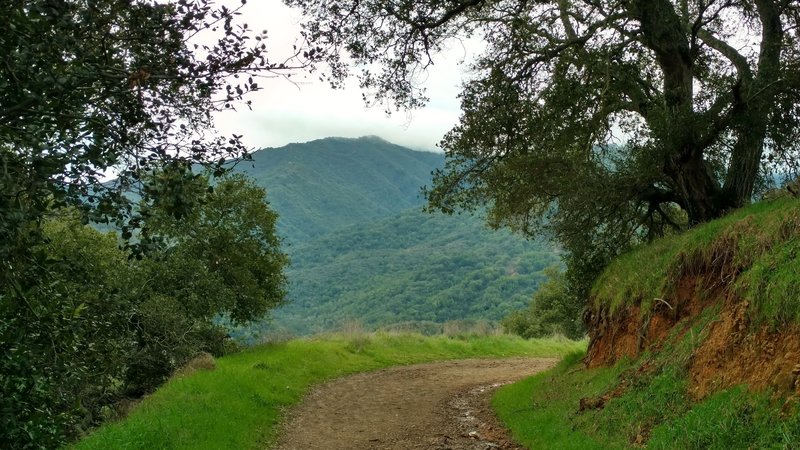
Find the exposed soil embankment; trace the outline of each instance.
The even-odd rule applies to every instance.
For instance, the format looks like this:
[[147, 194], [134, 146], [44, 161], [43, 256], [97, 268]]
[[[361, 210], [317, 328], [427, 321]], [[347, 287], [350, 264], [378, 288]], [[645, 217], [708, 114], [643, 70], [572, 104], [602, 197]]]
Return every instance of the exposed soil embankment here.
[[724, 306], [718, 318], [710, 324], [709, 334], [694, 353], [689, 370], [691, 383], [690, 393], [696, 398], [702, 398], [717, 390], [744, 383], [752, 389], [759, 389], [771, 388], [778, 392], [800, 394], [800, 385], [797, 380], [800, 375], [800, 327], [793, 325], [772, 329], [768, 326], [752, 327], [748, 322], [747, 310], [750, 304], [745, 301], [735, 302], [729, 301]]
[[715, 295], [700, 295], [704, 286], [702, 278], [694, 276], [686, 276], [679, 281], [673, 294], [666, 298], [654, 298], [654, 306], [645, 312], [638, 306], [630, 306], [611, 313], [605, 308], [589, 311], [584, 319], [590, 335], [590, 342], [586, 360], [587, 366], [591, 368], [610, 365], [625, 357], [636, 358], [644, 349], [657, 349], [677, 325], [684, 332], [704, 308], [716, 300]]
[[[611, 365], [626, 357], [635, 358], [647, 349], [657, 356], [662, 346], [681, 347], [679, 362], [687, 371], [689, 394], [699, 400], [718, 390], [741, 384], [756, 390], [770, 389], [781, 395], [792, 395], [798, 388], [797, 378], [800, 373], [800, 303], [797, 296], [800, 291], [800, 203], [794, 198], [756, 204], [682, 234], [670, 236], [618, 258], [600, 277], [595, 287], [592, 307], [583, 318], [591, 338], [585, 363], [591, 368]], [[662, 353], [662, 360], [673, 356]]]
[[[752, 390], [771, 389], [783, 394], [800, 393], [800, 328], [796, 325], [772, 326], [751, 324], [748, 312], [749, 302], [737, 297], [718, 283], [709, 283], [709, 277], [695, 276], [682, 277], [672, 295], [663, 299], [655, 299], [654, 306], [644, 312], [639, 306], [630, 306], [611, 313], [602, 309], [590, 311], [585, 318], [590, 335], [590, 343], [585, 363], [590, 368], [612, 365], [624, 357], [635, 358], [646, 350], [657, 352], [668, 338], [679, 339], [692, 332], [692, 353], [689, 363], [689, 392], [695, 399], [701, 399], [718, 390], [746, 383]], [[703, 326], [697, 335], [690, 329], [697, 325], [704, 308], [719, 308], [711, 320]]]

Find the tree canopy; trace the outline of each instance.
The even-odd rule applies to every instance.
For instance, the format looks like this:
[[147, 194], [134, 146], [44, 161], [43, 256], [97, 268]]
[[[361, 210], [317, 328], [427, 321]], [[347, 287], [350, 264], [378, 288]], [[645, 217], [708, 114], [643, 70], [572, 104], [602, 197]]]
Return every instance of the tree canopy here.
[[309, 17], [304, 24], [309, 40], [323, 47], [334, 81], [347, 76], [350, 60], [359, 65], [362, 86], [380, 99], [392, 101], [401, 107], [420, 107], [426, 96], [417, 86], [418, 75], [434, 63], [437, 54], [458, 38], [481, 38], [487, 47], [470, 65], [472, 76], [463, 84], [461, 120], [440, 143], [447, 154], [447, 166], [438, 173], [428, 194], [431, 206], [446, 212], [488, 204], [491, 222], [534, 234], [547, 228], [570, 247], [587, 254], [587, 259], [601, 261], [634, 241], [708, 220], [749, 202], [773, 170], [793, 170], [800, 145], [800, 4], [794, 0], [455, 0], [451, 1], [287, 0], [288, 4], [301, 7]]
[[[131, 200], [122, 194], [141, 181], [142, 175], [175, 162], [212, 165], [219, 169], [227, 160], [247, 154], [238, 136], [222, 136], [213, 132], [213, 112], [235, 106], [248, 92], [259, 88], [256, 77], [288, 75], [305, 63], [269, 60], [266, 50], [266, 32], [254, 32], [238, 19], [238, 11], [206, 1], [179, 0], [175, 2], [104, 0], [14, 0], [6, 4], [0, 24], [5, 31], [0, 38], [0, 52], [4, 55], [0, 70], [0, 263], [0, 283], [12, 282], [5, 277], [20, 274], [19, 267], [40, 228], [36, 225], [48, 209], [68, 204], [77, 207], [93, 220], [138, 226], [131, 218]], [[116, 183], [103, 183], [103, 176], [117, 175]]]
[[[0, 448], [56, 448], [108, 417], [114, 403], [125, 395], [146, 393], [199, 350], [220, 352], [226, 334], [210, 319], [225, 312], [236, 322], [251, 320], [282, 301], [285, 283], [282, 272], [286, 261], [274, 232], [275, 214], [264, 204], [262, 191], [237, 178], [218, 185], [219, 193], [191, 170], [201, 165], [221, 176], [230, 160], [247, 156], [239, 136], [221, 136], [213, 130], [213, 113], [243, 103], [248, 92], [258, 89], [258, 76], [289, 76], [314, 56], [297, 54], [288, 62], [268, 59], [264, 32], [254, 32], [240, 20], [238, 9], [215, 5], [209, 0], [11, 0], [4, 3], [0, 26], [0, 246]], [[118, 226], [129, 248], [122, 250], [117, 236], [103, 235], [85, 225], [90, 222]], [[205, 232], [202, 240], [188, 234], [192, 230]], [[136, 189], [144, 195], [144, 203], [137, 205]]]
[[[236, 174], [223, 177], [208, 193], [209, 184], [205, 177], [199, 175], [193, 182], [193, 190], [199, 191], [200, 201], [188, 213], [179, 218], [170, 213], [173, 209], [162, 201], [166, 196], [159, 189], [154, 196], [146, 196], [142, 201], [146, 222], [141, 234], [149, 238], [156, 237], [164, 243], [154, 256], [150, 254], [154, 280], [159, 280], [162, 290], [170, 292], [169, 296], [189, 310], [192, 317], [208, 322], [223, 311], [237, 324], [259, 318], [284, 301], [286, 278], [282, 270], [288, 263], [288, 257], [282, 252], [276, 230], [277, 214], [268, 207], [265, 191], [248, 178]], [[166, 274], [161, 268], [170, 264], [181, 269]]]

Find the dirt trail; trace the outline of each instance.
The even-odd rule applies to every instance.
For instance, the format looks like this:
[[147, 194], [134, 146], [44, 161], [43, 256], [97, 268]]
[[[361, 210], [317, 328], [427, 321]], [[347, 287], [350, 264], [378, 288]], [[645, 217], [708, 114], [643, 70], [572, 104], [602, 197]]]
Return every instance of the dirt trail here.
[[276, 448], [280, 450], [388, 450], [430, 449], [435, 450], [474, 450], [495, 449], [514, 450], [522, 448], [512, 442], [491, 411], [490, 402], [492, 392], [500, 385], [514, 381], [552, 367], [558, 360], [539, 358], [486, 359], [472, 359], [398, 367], [350, 376], [330, 382], [313, 390], [298, 407], [291, 411]]

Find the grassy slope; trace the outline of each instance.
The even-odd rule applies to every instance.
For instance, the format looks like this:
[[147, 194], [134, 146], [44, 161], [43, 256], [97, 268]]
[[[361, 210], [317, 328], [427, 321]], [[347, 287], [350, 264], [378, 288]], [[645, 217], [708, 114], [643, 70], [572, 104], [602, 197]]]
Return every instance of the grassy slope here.
[[753, 318], [774, 323], [800, 322], [800, 302], [796, 302], [796, 294], [800, 289], [800, 206], [800, 201], [791, 197], [768, 202], [762, 202], [737, 211], [721, 219], [700, 226], [690, 232], [665, 238], [618, 258], [596, 282], [593, 294], [597, 304], [604, 303], [614, 309], [636, 302], [641, 302], [643, 310], [652, 305], [653, 299], [668, 294], [676, 279], [684, 272], [702, 273], [712, 267], [724, 276], [736, 276], [735, 292], [739, 297], [748, 299], [752, 306]]
[[[630, 378], [630, 374], [638, 367], [636, 362], [626, 361], [609, 368], [583, 370], [580, 352], [569, 356], [555, 369], [500, 389], [494, 398], [493, 405], [501, 419], [512, 431], [516, 439], [529, 448], [586, 449], [636, 448], [645, 443], [649, 449], [718, 449], [722, 450], [745, 449], [793, 449], [800, 441], [800, 412], [797, 407], [786, 409], [767, 392], [753, 393], [740, 386], [719, 392], [697, 403], [693, 403], [686, 394], [686, 378], [679, 364], [665, 364], [651, 373]], [[580, 398], [595, 398], [614, 389], [622, 379], [632, 379], [632, 386], [620, 396], [609, 400], [603, 409], [578, 412]]]
[[299, 340], [259, 347], [218, 360], [216, 369], [174, 379], [150, 396], [123, 421], [105, 426], [75, 446], [80, 449], [174, 449], [263, 448], [275, 439], [276, 428], [286, 407], [298, 402], [311, 385], [342, 375], [394, 365], [456, 358], [518, 356], [556, 357], [578, 350], [586, 345], [569, 341], [543, 340], [527, 341], [507, 336], [456, 338], [409, 335], [378, 334], [374, 335], [333, 336], [317, 339]]
[[[691, 331], [680, 336], [671, 335], [657, 354], [645, 353], [635, 361], [623, 360], [613, 367], [584, 370], [579, 354], [571, 355], [554, 370], [503, 388], [496, 395], [494, 405], [502, 419], [510, 426], [519, 440], [531, 448], [624, 448], [645, 442], [650, 449], [700, 449], [795, 448], [800, 442], [800, 407], [768, 392], [750, 392], [742, 385], [718, 392], [698, 402], [693, 401], [687, 391], [687, 369], [694, 350], [710, 327], [705, 326], [717, 318], [719, 308], [707, 308], [696, 321]], [[595, 301], [619, 308], [640, 301], [644, 311], [648, 306], [648, 299], [665, 296], [672, 282], [685, 272], [700, 273], [715, 266], [724, 275], [737, 273], [733, 289], [738, 296], [749, 300], [754, 324], [770, 323], [776, 326], [800, 321], [800, 304], [796, 298], [800, 277], [798, 267], [800, 244], [800, 202], [789, 198], [747, 208], [685, 234], [670, 237], [621, 257], [608, 268], [595, 286]], [[578, 412], [580, 398], [596, 399], [615, 390], [621, 384], [627, 388], [611, 396], [603, 408]]]

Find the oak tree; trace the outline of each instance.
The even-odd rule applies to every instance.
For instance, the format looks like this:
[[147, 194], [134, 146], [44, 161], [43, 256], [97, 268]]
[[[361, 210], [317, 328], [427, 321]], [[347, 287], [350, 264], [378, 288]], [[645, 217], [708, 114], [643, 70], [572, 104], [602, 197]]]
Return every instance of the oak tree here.
[[404, 108], [424, 105], [425, 93], [417, 87], [418, 77], [434, 63], [437, 54], [459, 39], [482, 40], [486, 49], [470, 63], [470, 74], [461, 91], [462, 117], [440, 144], [447, 153], [447, 166], [437, 174], [428, 195], [432, 207], [447, 212], [488, 204], [490, 221], [532, 234], [548, 229], [559, 239], [600, 262], [632, 242], [705, 221], [749, 202], [774, 171], [795, 170], [800, 136], [800, 4], [795, 0], [392, 0], [287, 0], [287, 4], [302, 7], [308, 17], [304, 24], [308, 39], [324, 48], [334, 82], [343, 79], [354, 65], [359, 68], [362, 86], [378, 99], [391, 101]]
[[[213, 112], [235, 107], [248, 92], [259, 89], [258, 76], [286, 76], [306, 65], [300, 58], [272, 61], [267, 53], [266, 32], [253, 31], [241, 19], [238, 9], [215, 5], [210, 0], [163, 2], [147, 0], [12, 0], [5, 5], [0, 25], [4, 31], [0, 36], [0, 256], [0, 286], [15, 286], [24, 290], [22, 272], [29, 250], [40, 238], [38, 224], [49, 209], [69, 204], [84, 211], [86, 219], [137, 226], [131, 219], [131, 198], [123, 194], [141, 181], [142, 174], [175, 161], [204, 164], [220, 170], [226, 161], [247, 155], [239, 136], [223, 136], [213, 131]], [[116, 183], [106, 183], [104, 177], [116, 176]]]

